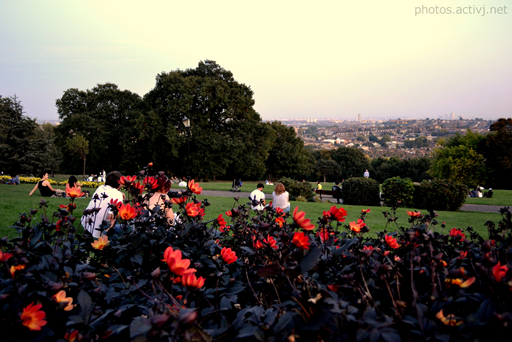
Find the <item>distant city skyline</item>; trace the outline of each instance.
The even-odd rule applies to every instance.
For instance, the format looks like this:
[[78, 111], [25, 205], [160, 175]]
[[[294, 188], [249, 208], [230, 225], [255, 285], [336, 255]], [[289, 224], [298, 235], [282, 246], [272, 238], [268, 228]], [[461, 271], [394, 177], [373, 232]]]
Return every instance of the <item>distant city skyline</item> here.
[[[70, 1], [60, 0], [34, 1], [0, 1], [3, 16], [0, 22], [0, 95], [4, 97], [17, 94], [28, 116], [40, 120], [57, 120], [55, 101], [69, 88], [84, 90], [109, 82], [143, 96], [155, 86], [155, 76], [162, 72], [196, 67], [199, 61], [209, 59], [232, 72], [238, 82], [249, 85], [254, 92], [255, 108], [264, 120], [295, 118], [329, 118], [356, 121], [359, 113], [363, 118], [438, 118], [455, 112], [455, 117], [493, 119], [512, 117], [512, 8], [502, 15], [449, 15], [418, 13], [417, 8], [442, 4], [427, 4], [419, 0], [396, 0], [388, 3], [379, 0], [351, 3], [331, 0], [318, 3], [302, 1], [264, 1], [250, 3], [231, 0], [183, 2], [168, 0], [142, 3], [131, 1]], [[482, 0], [485, 7], [508, 5], [504, 0]], [[468, 6], [467, 0], [451, 0], [446, 6]]]

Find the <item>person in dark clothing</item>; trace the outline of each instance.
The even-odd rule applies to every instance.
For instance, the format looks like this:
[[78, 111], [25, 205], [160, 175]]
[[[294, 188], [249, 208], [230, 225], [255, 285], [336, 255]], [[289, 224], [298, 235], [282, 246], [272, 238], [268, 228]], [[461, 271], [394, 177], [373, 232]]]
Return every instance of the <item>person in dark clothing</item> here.
[[337, 199], [337, 203], [340, 204], [341, 194], [341, 187], [339, 186], [340, 182], [341, 181], [336, 181], [334, 186], [332, 188], [333, 193], [333, 197]]
[[48, 181], [48, 174], [47, 172], [43, 172], [40, 176], [41, 176], [41, 180], [37, 183], [29, 194], [30, 197], [33, 193], [34, 193], [36, 189], [39, 189], [41, 196], [46, 197], [50, 197], [64, 194], [64, 191], [59, 189], [54, 189]]

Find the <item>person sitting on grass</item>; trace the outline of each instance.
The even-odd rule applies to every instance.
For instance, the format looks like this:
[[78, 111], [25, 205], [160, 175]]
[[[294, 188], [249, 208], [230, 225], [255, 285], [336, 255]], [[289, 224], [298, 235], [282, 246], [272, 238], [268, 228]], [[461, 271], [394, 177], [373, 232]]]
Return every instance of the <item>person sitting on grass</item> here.
[[65, 197], [65, 191], [58, 189], [54, 189], [51, 185], [48, 180], [48, 173], [43, 171], [40, 175], [41, 180], [37, 183], [29, 194], [30, 197], [33, 193], [34, 193], [36, 189], [39, 189], [41, 196], [46, 197], [54, 197], [58, 196]]
[[6, 184], [16, 185], [20, 185], [20, 181], [18, 176], [17, 173], [14, 173], [10, 176], [13, 178], [9, 180]]
[[285, 212], [289, 212], [290, 210], [289, 194], [286, 190], [284, 185], [282, 183], [278, 183], [275, 185], [275, 189], [273, 193], [272, 192], [273, 201], [272, 205], [276, 208], [281, 208]]
[[[66, 194], [71, 188], [75, 188], [80, 193], [82, 193], [81, 188], [81, 182], [80, 184], [75, 176], [70, 176], [67, 183], [66, 184]], [[82, 197], [84, 198], [89, 196], [89, 191], [85, 191], [83, 196]]]

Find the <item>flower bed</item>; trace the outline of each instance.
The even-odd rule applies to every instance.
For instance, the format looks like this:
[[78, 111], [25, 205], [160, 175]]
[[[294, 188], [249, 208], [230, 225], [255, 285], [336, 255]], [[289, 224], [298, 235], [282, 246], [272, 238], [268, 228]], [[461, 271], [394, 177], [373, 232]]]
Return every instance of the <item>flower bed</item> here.
[[[106, 184], [103, 182], [95, 182], [84, 181], [80, 182], [82, 188], [96, 188], [100, 186]], [[42, 178], [34, 177], [19, 177], [21, 183], [34, 184], [38, 183], [41, 179]], [[58, 182], [54, 180], [50, 179], [46, 179], [50, 184], [55, 185], [65, 186], [68, 182], [69, 181], [64, 181]], [[3, 175], [5, 176], [0, 176], [0, 180], [5, 181], [9, 181], [12, 177]]]
[[[0, 328], [4, 331], [16, 331], [16, 340], [121, 341], [131, 340], [222, 341], [242, 340], [309, 341], [353, 340], [359, 341], [440, 340], [487, 340], [495, 336], [504, 337], [511, 333], [512, 284], [510, 268], [511, 215], [507, 208], [502, 209], [503, 220], [497, 225], [488, 222], [489, 237], [485, 239], [472, 230], [448, 229], [437, 221], [435, 213], [409, 212], [409, 227], [398, 227], [393, 211], [383, 213], [389, 225], [375, 238], [368, 237], [365, 216], [377, 214], [364, 209], [356, 222], [345, 222], [346, 210], [335, 205], [314, 222], [297, 208], [292, 214], [268, 207], [254, 216], [245, 204], [236, 203], [226, 214], [206, 223], [202, 218], [209, 205], [207, 200], [200, 202], [194, 197], [203, 190], [192, 180], [182, 197], [174, 198], [151, 211], [141, 205], [145, 190], [151, 192], [154, 183], [149, 177], [142, 183], [131, 177], [125, 177], [123, 183], [131, 196], [126, 203], [111, 203], [111, 209], [118, 214], [119, 233], [109, 230], [96, 240], [90, 233], [77, 234], [73, 198], [68, 206], [53, 214], [44, 200], [39, 208], [22, 215], [16, 225], [20, 237], [1, 240], [0, 269]], [[163, 214], [163, 207], [172, 207], [177, 214], [179, 223], [171, 227]], [[83, 214], [94, 216], [95, 209]], [[110, 201], [107, 197], [96, 201]]]

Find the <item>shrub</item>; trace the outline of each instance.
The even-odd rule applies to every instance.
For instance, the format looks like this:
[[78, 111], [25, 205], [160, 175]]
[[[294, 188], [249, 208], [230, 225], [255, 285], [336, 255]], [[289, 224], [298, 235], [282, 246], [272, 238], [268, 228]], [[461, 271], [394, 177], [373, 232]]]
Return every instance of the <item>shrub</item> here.
[[380, 201], [379, 194], [380, 193], [379, 184], [375, 180], [368, 178], [361, 177], [359, 178], [350, 178], [346, 180], [343, 184], [342, 192], [341, 196], [344, 204], [363, 205], [380, 205]]
[[301, 196], [297, 196], [295, 199], [295, 201], [300, 202], [307, 202], [307, 199], [305, 197]]
[[407, 178], [403, 179], [399, 177], [394, 177], [392, 178], [387, 178], [382, 185], [382, 191], [384, 194], [384, 201], [386, 206], [395, 206], [397, 203], [399, 207], [411, 207], [413, 204], [414, 189], [413, 182]]
[[[73, 203], [48, 216], [48, 202], [42, 201], [39, 209], [21, 215], [15, 226], [19, 234], [17, 238], [0, 240], [0, 328], [4, 332], [3, 341], [232, 341], [236, 340], [283, 341], [333, 341], [337, 340], [362, 341], [465, 341], [488, 340], [495, 336], [500, 340], [512, 333], [512, 299], [509, 251], [512, 245], [511, 213], [505, 208], [501, 210], [503, 218], [499, 225], [487, 222], [489, 240], [484, 239], [470, 228], [465, 232], [455, 228], [444, 234], [444, 223], [439, 228], [433, 211], [427, 214], [411, 213], [410, 221], [400, 224], [394, 212], [384, 212], [387, 223], [385, 230], [368, 237], [365, 216], [375, 214], [365, 210], [358, 221], [344, 225], [346, 210], [333, 206], [313, 225], [303, 212], [286, 213], [267, 207], [256, 216], [249, 215], [250, 207], [235, 204], [226, 216], [204, 223], [201, 215], [209, 206], [208, 200], [198, 201], [195, 196], [201, 189], [185, 189], [183, 196], [163, 205], [173, 206], [180, 219], [176, 226], [169, 226], [160, 207], [150, 211], [136, 204], [141, 198], [128, 198], [136, 208], [131, 219], [118, 221], [119, 231], [107, 230], [101, 240], [96, 240], [87, 232], [78, 235], [73, 218]], [[136, 188], [127, 182], [128, 193], [135, 193]]]
[[286, 177], [282, 177], [276, 182], [281, 182], [289, 193], [291, 199], [295, 199], [296, 197], [301, 196], [308, 199], [314, 196], [314, 193], [311, 186], [310, 182], [301, 182]]
[[435, 180], [424, 180], [420, 185], [416, 200], [419, 208], [425, 208], [429, 210], [437, 210], [456, 211], [463, 205], [468, 195], [468, 187], [463, 184], [456, 183], [450, 180], [433, 179]]

